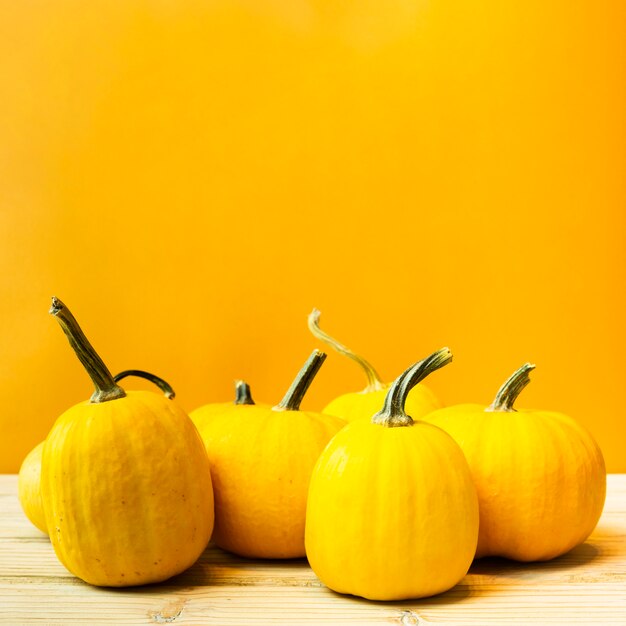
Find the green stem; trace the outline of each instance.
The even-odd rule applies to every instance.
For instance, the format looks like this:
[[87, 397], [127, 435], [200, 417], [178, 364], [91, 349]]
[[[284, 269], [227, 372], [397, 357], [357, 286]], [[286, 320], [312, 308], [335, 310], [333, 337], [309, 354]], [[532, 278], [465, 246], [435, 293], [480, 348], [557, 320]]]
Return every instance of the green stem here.
[[238, 380], [235, 384], [235, 396], [234, 405], [254, 405], [255, 403], [251, 395], [250, 386], [246, 382], [242, 380]]
[[513, 405], [520, 393], [530, 382], [530, 372], [535, 368], [535, 364], [526, 363], [512, 374], [502, 386], [499, 390], [492, 404], [485, 410], [490, 411], [501, 411], [508, 412], [515, 411]]
[[75, 318], [66, 306], [58, 298], [53, 297], [49, 313], [55, 316], [62, 328], [76, 354], [93, 382], [95, 390], [90, 399], [94, 404], [121, 398], [126, 395], [123, 389], [117, 385], [108, 369], [85, 336]]
[[320, 329], [319, 324], [319, 319], [322, 313], [317, 309], [313, 309], [308, 318], [308, 327], [311, 333], [318, 339], [325, 343], [339, 353], [348, 357], [356, 362], [364, 371], [368, 380], [368, 385], [363, 392], [370, 392], [382, 390], [388, 387], [382, 381], [379, 375], [375, 369], [367, 360], [351, 351], [351, 350]]
[[175, 398], [175, 393], [172, 387], [166, 381], [159, 377], [146, 371], [138, 370], [126, 370], [119, 373], [113, 377], [114, 381], [118, 382], [124, 378], [131, 376], [142, 378], [148, 380], [157, 386], [164, 394], [166, 398], [171, 399]]
[[279, 411], [297, 411], [305, 394], [327, 356], [326, 354], [318, 350], [314, 350], [303, 366], [291, 385], [281, 402], [272, 409]]
[[405, 412], [405, 404], [407, 396], [412, 388], [431, 373], [452, 361], [452, 354], [449, 348], [442, 348], [425, 359], [415, 364], [403, 372], [392, 384], [387, 393], [383, 408], [371, 418], [372, 423], [388, 427], [411, 426], [414, 420]]

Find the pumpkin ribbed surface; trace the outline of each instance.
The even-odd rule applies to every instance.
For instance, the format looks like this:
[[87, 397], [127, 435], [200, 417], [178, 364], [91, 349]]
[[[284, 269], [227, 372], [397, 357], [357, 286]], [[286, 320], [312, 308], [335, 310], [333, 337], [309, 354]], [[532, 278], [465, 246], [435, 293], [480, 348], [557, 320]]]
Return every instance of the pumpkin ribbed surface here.
[[310, 485], [306, 529], [307, 556], [314, 571], [325, 584], [335, 591], [377, 600], [396, 600], [429, 596], [449, 589], [464, 577], [473, 559], [478, 533], [478, 507], [469, 469], [460, 449], [446, 433], [431, 425], [419, 421], [408, 427], [387, 428], [357, 419], [337, 434], [322, 454], [315, 468]]
[[42, 493], [47, 524], [55, 551], [68, 570], [84, 580], [95, 585], [124, 586], [161, 581], [181, 572], [194, 563], [209, 541], [213, 524], [213, 501], [207, 454], [199, 434], [187, 415], [172, 401], [148, 391], [129, 391], [125, 397], [102, 403], [84, 402], [69, 409], [56, 422], [45, 443], [42, 470]]
[[566, 552], [584, 541], [595, 527], [603, 509], [606, 487], [606, 470], [600, 449], [589, 433], [570, 417], [558, 413], [543, 411], [487, 411], [481, 405], [460, 405], [431, 413], [426, 420], [446, 430], [461, 446], [469, 463], [477, 489], [480, 508], [480, 528], [477, 557], [495, 555], [522, 561], [548, 560]]
[[225, 415], [214, 417], [202, 432], [209, 456], [215, 493], [215, 543], [222, 548], [243, 556], [262, 558], [291, 558], [304, 556], [304, 533], [307, 491], [312, 470], [320, 454], [331, 438], [345, 423], [337, 417], [303, 411], [291, 410], [280, 411], [254, 406], [241, 406]]

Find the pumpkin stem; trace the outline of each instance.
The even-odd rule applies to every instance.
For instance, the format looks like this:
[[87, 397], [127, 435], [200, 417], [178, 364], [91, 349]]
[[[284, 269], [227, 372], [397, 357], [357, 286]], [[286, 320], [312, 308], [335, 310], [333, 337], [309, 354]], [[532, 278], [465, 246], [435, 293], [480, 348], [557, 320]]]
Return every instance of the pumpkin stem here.
[[158, 387], [164, 394], [166, 398], [171, 399], [175, 398], [175, 393], [172, 387], [166, 381], [159, 377], [146, 371], [138, 370], [126, 370], [119, 373], [113, 377], [114, 381], [117, 382], [129, 376], [137, 377], [147, 379]]
[[499, 390], [492, 404], [486, 410], [490, 412], [497, 411], [502, 411], [506, 412], [515, 411], [513, 404], [521, 392], [530, 381], [530, 373], [536, 366], [530, 363], [526, 363], [513, 373], [502, 386]]
[[387, 393], [383, 408], [371, 418], [372, 423], [388, 427], [411, 426], [414, 421], [405, 411], [405, 404], [407, 396], [412, 388], [431, 373], [452, 361], [452, 353], [448, 347], [439, 350], [423, 360], [413, 365], [403, 372], [392, 384]]
[[121, 398], [126, 395], [123, 389], [117, 385], [110, 372], [82, 331], [78, 323], [68, 308], [58, 298], [53, 297], [49, 313], [55, 316], [73, 349], [89, 375], [96, 389], [89, 400], [94, 403], [98, 403]]
[[356, 362], [364, 370], [368, 380], [368, 384], [364, 391], [364, 393], [382, 390], [388, 387], [382, 381], [379, 375], [375, 369], [367, 360], [351, 351], [351, 350], [323, 331], [319, 328], [319, 319], [322, 313], [315, 307], [308, 317], [308, 327], [311, 333], [318, 339], [325, 343], [339, 353], [348, 357]]
[[326, 354], [318, 350], [314, 350], [303, 366], [280, 403], [272, 409], [276, 411], [297, 411], [305, 394], [327, 356]]
[[235, 384], [235, 396], [234, 405], [254, 405], [255, 403], [251, 395], [250, 386], [246, 382], [242, 380], [238, 380]]

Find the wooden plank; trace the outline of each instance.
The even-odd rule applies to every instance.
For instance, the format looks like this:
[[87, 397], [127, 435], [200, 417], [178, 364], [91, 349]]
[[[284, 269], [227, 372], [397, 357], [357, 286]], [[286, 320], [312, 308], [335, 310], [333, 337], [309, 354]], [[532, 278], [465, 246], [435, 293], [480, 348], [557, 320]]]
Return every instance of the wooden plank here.
[[396, 624], [402, 626], [445, 624], [449, 625], [536, 624], [626, 625], [626, 475], [613, 475], [608, 478], [609, 489], [605, 511], [596, 531], [585, 544], [548, 563], [520, 564], [500, 559], [477, 560], [463, 581], [452, 590], [435, 598], [399, 603], [379, 603], [338, 595], [323, 587], [304, 560], [275, 562], [240, 559], [211, 546], [191, 569], [166, 583], [140, 588], [114, 590], [93, 588], [72, 576], [58, 563], [47, 537], [27, 522], [16, 498], [16, 476], [0, 476], [0, 623], [9, 625], [32, 624], [66, 625], [71, 624], [199, 624], [229, 626], [264, 624]]

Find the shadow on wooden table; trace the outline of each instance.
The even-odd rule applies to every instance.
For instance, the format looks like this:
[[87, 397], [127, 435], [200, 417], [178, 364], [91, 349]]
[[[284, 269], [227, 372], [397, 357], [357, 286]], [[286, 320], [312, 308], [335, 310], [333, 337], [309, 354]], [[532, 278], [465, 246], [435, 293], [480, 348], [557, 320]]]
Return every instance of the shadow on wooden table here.
[[284, 560], [276, 559], [269, 560], [249, 559], [228, 553], [216, 547], [209, 547], [191, 568], [164, 583], [171, 586], [261, 586], [302, 587], [323, 586], [316, 577], [310, 568], [305, 558]]
[[[399, 602], [377, 602], [354, 596], [337, 593], [325, 587], [309, 566], [306, 559], [278, 560], [262, 560], [248, 559], [227, 553], [215, 547], [210, 547], [192, 568], [164, 583], [165, 585], [187, 587], [203, 585], [222, 586], [245, 586], [300, 587], [319, 588], [323, 592], [340, 599], [348, 599], [355, 602], [384, 607], [408, 608], [419, 604], [419, 600]], [[452, 589], [444, 593], [424, 599], [430, 606], [453, 604], [475, 594], [470, 585], [465, 584], [466, 578]]]
[[380, 620], [391, 620], [403, 626], [425, 626], [435, 622], [428, 621], [433, 611], [447, 607], [496, 594], [502, 595], [507, 585], [552, 583], [577, 582], [593, 582], [604, 575], [589, 565], [605, 556], [602, 549], [591, 541], [577, 547], [559, 558], [540, 563], [523, 563], [497, 558], [486, 558], [474, 562], [468, 573], [458, 585], [444, 593], [426, 598], [396, 602], [377, 602], [336, 593], [325, 587], [314, 574], [305, 559], [287, 560], [252, 560], [229, 554], [211, 545], [190, 569], [163, 583], [128, 589], [108, 590], [131, 596], [139, 594], [151, 604], [146, 614], [152, 623], [173, 623], [193, 605], [193, 610], [207, 619], [218, 604], [232, 600], [234, 589], [244, 587], [250, 589], [245, 601], [252, 606], [258, 602], [259, 594], [272, 598], [290, 598], [294, 607], [304, 599], [326, 599], [321, 615], [326, 617], [339, 607], [352, 606], [357, 612], [371, 607], [381, 611]]
[[577, 569], [584, 569], [591, 563], [603, 558], [603, 552], [598, 546], [592, 543], [583, 543], [561, 556], [547, 561], [527, 562], [522, 562], [496, 557], [487, 557], [474, 561], [468, 573], [470, 579], [480, 579], [484, 582], [491, 577], [496, 578], [500, 581], [507, 578], [518, 581], [528, 579], [536, 582], [544, 577], [546, 580], [561, 576], [565, 572], [575, 573]]
[[[143, 593], [149, 595], [174, 594], [174, 599], [184, 597], [196, 587], [264, 587], [319, 588], [319, 592], [361, 603], [395, 608], [406, 611], [404, 624], [425, 623], [413, 620], [413, 611], [463, 602], [466, 598], [493, 594], [497, 588], [502, 593], [502, 584], [514, 584], [527, 579], [535, 583], [543, 578], [547, 581], [556, 578], [563, 579], [564, 574], [571, 582], [578, 578], [584, 581], [587, 573], [585, 566], [602, 557], [602, 550], [592, 543], [584, 543], [559, 558], [544, 562], [522, 563], [500, 558], [486, 558], [475, 561], [464, 579], [452, 589], [444, 593], [423, 599], [400, 602], [375, 602], [352, 596], [338, 594], [326, 588], [309, 567], [306, 559], [284, 560], [258, 560], [239, 557], [210, 546], [193, 566], [184, 572], [162, 583], [133, 588], [133, 593]], [[172, 604], [173, 613], [179, 607]]]
[[[180, 574], [162, 583], [137, 587], [133, 587], [133, 592], [158, 593], [165, 591], [169, 593], [184, 593], [198, 587], [248, 587], [252, 586], [271, 587], [284, 587], [317, 588], [338, 598], [347, 598], [359, 602], [389, 607], [391, 605], [399, 607], [413, 605], [420, 601], [404, 602], [376, 602], [353, 596], [340, 594], [326, 588], [311, 569], [306, 559], [274, 560], [263, 560], [249, 559], [230, 554], [215, 547], [209, 547], [192, 567]], [[462, 600], [470, 595], [471, 585], [465, 584], [466, 579], [447, 592], [426, 599], [431, 604], [451, 604]], [[128, 590], [120, 587], [119, 591]]]

